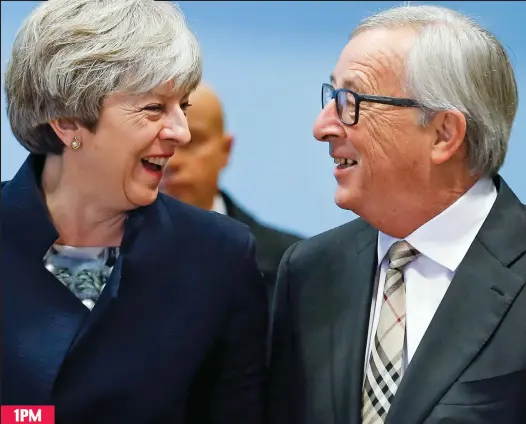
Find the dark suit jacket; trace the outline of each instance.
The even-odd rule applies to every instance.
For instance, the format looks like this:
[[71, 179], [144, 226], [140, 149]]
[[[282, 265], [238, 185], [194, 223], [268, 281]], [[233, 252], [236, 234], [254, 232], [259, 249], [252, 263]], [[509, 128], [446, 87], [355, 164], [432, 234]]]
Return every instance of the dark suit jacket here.
[[58, 235], [49, 218], [37, 185], [43, 158], [31, 155], [13, 179], [2, 186], [2, 233], [1, 272], [3, 333], [2, 356], [3, 404], [52, 404], [56, 406], [57, 423], [79, 424], [232, 423], [260, 423], [262, 419], [262, 389], [265, 373], [265, 342], [268, 307], [265, 289], [256, 265], [253, 239], [247, 227], [230, 218], [193, 207], [161, 194], [153, 204], [131, 212], [127, 221], [120, 255], [107, 285], [91, 312], [43, 266], [43, 256]]
[[[386, 424], [525, 424], [526, 417], [526, 210], [502, 179], [496, 178], [498, 193], [496, 202], [463, 261], [406, 371], [387, 417]], [[294, 245], [285, 254], [278, 278], [274, 308], [271, 362], [269, 424], [360, 424], [364, 359], [373, 286], [377, 265], [377, 231], [362, 220], [358, 219], [345, 225]]]
[[272, 299], [279, 266], [281, 260], [286, 250], [297, 241], [302, 240], [299, 236], [263, 225], [237, 205], [225, 192], [221, 192], [229, 216], [249, 226], [250, 229], [256, 240], [256, 258], [259, 268], [263, 275], [264, 282], [268, 289], [270, 299]]

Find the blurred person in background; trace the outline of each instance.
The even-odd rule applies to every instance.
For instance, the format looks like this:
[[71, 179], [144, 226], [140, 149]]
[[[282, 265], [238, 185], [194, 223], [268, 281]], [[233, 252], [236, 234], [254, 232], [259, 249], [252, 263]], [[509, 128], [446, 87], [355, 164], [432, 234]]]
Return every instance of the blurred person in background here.
[[360, 24], [341, 53], [328, 83], [322, 85], [322, 109], [313, 127], [316, 139], [328, 143], [335, 164], [336, 204], [355, 213], [361, 218], [295, 245], [284, 255], [277, 282], [272, 329], [269, 424], [342, 424], [525, 424], [526, 418], [526, 209], [499, 174], [518, 105], [517, 88], [512, 66], [504, 48], [491, 33], [458, 12], [435, 6], [404, 6], [377, 13]]
[[201, 208], [214, 211], [231, 217], [249, 226], [256, 240], [256, 258], [271, 298], [273, 292], [280, 260], [288, 247], [300, 240], [298, 236], [264, 225], [241, 208], [225, 191], [220, 189], [220, 173], [228, 165], [234, 138], [225, 128], [223, 108], [218, 96], [208, 84], [201, 83], [190, 96], [191, 109], [189, 108], [187, 117], [191, 136], [191, 142], [177, 149], [176, 153], [169, 159], [161, 185], [162, 191], [183, 201]]
[[54, 0], [42, 3], [28, 16], [16, 37], [5, 80], [8, 114], [14, 135], [30, 154], [13, 179], [2, 183], [2, 315], [4, 323], [2, 353], [2, 404], [21, 405], [55, 405], [57, 422], [70, 424], [261, 423], [265, 366], [265, 342], [268, 307], [265, 287], [257, 268], [254, 239], [247, 228], [231, 219], [202, 210], [157, 192], [166, 162], [176, 149], [191, 141], [187, 122], [188, 96], [201, 80], [202, 62], [199, 45], [177, 5], [151, 0]]

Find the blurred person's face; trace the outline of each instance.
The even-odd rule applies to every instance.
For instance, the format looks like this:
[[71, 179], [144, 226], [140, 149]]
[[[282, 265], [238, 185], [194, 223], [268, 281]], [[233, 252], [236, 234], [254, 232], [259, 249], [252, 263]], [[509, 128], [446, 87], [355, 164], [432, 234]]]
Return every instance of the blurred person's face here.
[[[314, 124], [314, 136], [320, 141], [329, 142], [330, 154], [335, 159], [348, 159], [353, 163], [335, 166], [334, 173], [338, 185], [335, 195], [335, 201], [339, 207], [351, 210], [370, 222], [377, 221], [377, 216], [385, 211], [393, 212], [399, 203], [409, 200], [413, 194], [418, 192], [420, 183], [428, 179], [430, 171], [432, 142], [435, 138], [434, 132], [418, 125], [418, 109], [365, 102], [360, 102], [359, 121], [354, 127], [345, 125], [339, 120], [334, 99], [320, 113]], [[348, 88], [362, 94], [398, 97], [408, 97], [402, 88], [405, 75], [404, 60], [415, 35], [410, 31], [371, 30], [360, 34], [351, 40], [343, 50], [332, 75], [334, 88]]]
[[[90, 181], [90, 185], [101, 193], [124, 210], [151, 204], [157, 197], [158, 189], [167, 161], [173, 154], [177, 146], [186, 144], [191, 139], [185, 114], [188, 102], [186, 93], [173, 93], [169, 82], [155, 89], [150, 93], [140, 95], [120, 94], [111, 94], [103, 102], [99, 120], [94, 133], [82, 127], [75, 133], [80, 134], [81, 148], [76, 151], [68, 149], [64, 153], [74, 157], [74, 165], [80, 177]], [[76, 130], [72, 121], [60, 119], [58, 124], [54, 124], [55, 131]]]
[[188, 114], [188, 120], [191, 137], [191, 142], [176, 149], [175, 153], [169, 160], [161, 186], [163, 192], [187, 203], [206, 209], [212, 209], [214, 198], [218, 191], [219, 177], [222, 170], [227, 166], [232, 144], [232, 137], [224, 132], [221, 105], [215, 94], [208, 88], [201, 84], [190, 96]]

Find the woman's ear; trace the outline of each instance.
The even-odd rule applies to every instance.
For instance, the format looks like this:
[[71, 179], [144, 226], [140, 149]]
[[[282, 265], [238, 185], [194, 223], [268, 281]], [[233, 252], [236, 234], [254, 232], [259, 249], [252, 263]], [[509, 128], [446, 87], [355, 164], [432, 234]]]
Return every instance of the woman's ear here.
[[54, 120], [49, 123], [55, 133], [62, 141], [67, 147], [71, 147], [71, 144], [75, 138], [78, 134], [79, 126], [75, 120], [68, 118], [59, 118]]

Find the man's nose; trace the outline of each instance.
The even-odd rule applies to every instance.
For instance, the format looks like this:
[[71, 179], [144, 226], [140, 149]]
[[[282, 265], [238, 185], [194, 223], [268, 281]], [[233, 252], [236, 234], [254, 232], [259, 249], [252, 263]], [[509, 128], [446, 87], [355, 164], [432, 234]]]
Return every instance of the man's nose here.
[[341, 122], [340, 122], [336, 108], [336, 104], [334, 100], [326, 105], [320, 112], [314, 123], [313, 132], [314, 137], [319, 141], [325, 142], [330, 140], [330, 138], [339, 137], [345, 137], [345, 131]]

